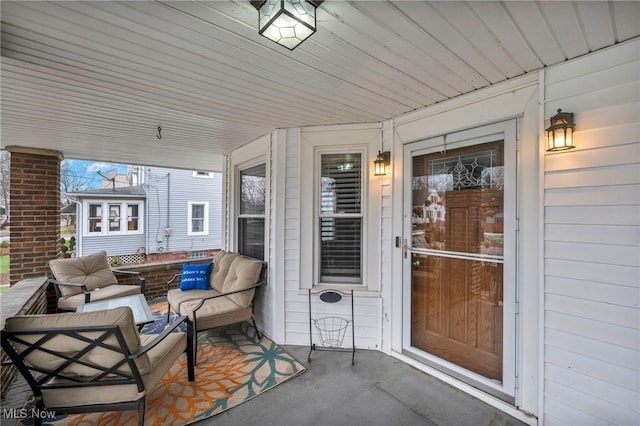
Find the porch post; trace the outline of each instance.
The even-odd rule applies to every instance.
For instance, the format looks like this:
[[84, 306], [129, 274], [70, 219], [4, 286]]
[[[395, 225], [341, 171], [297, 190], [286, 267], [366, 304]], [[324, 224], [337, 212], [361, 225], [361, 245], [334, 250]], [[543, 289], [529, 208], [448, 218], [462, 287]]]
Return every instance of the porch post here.
[[60, 192], [60, 163], [64, 156], [59, 151], [15, 146], [9, 146], [5, 149], [11, 153], [10, 170], [10, 269], [9, 280], [11, 286], [23, 279], [49, 275], [48, 260], [58, 257], [60, 250], [60, 209], [61, 205]]

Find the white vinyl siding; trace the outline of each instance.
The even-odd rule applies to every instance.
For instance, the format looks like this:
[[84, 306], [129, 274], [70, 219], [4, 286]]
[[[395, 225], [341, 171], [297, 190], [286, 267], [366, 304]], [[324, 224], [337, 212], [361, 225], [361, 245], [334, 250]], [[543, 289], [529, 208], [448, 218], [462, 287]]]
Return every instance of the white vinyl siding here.
[[640, 175], [640, 119], [638, 114], [640, 91], [638, 80], [640, 65], [640, 41], [636, 40], [569, 63], [549, 68], [545, 76], [545, 115], [546, 121], [558, 108], [574, 113], [576, 124], [575, 149], [562, 153], [545, 155], [545, 188], [544, 192], [545, 238], [544, 405], [544, 424], [637, 424], [640, 414]]

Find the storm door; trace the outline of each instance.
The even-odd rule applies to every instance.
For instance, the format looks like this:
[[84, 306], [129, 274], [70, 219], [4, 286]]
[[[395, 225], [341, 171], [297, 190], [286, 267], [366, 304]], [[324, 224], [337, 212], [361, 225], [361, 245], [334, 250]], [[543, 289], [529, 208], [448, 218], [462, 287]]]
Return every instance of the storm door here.
[[515, 325], [515, 139], [514, 124], [502, 123], [490, 126], [405, 145], [405, 247], [404, 251], [405, 327], [405, 351], [448, 373], [506, 399], [511, 399], [514, 393]]

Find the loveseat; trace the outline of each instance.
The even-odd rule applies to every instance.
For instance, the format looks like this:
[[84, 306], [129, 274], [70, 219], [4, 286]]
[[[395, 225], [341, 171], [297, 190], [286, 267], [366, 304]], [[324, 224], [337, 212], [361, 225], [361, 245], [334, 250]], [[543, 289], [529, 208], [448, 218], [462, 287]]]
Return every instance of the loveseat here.
[[168, 322], [172, 311], [182, 316], [186, 316], [187, 334], [193, 345], [194, 365], [197, 359], [197, 332], [218, 327], [251, 320], [258, 338], [262, 337], [257, 327], [254, 312], [254, 301], [257, 288], [266, 283], [267, 262], [220, 250], [215, 256], [212, 262], [198, 265], [184, 265], [182, 274], [176, 274], [167, 284], [167, 320]]

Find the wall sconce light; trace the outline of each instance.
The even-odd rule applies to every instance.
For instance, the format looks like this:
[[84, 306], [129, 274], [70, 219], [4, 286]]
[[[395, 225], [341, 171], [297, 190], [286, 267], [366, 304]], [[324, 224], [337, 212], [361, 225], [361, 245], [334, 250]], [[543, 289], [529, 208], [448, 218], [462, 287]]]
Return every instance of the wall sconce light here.
[[573, 131], [575, 127], [575, 124], [573, 120], [573, 113], [562, 112], [559, 108], [556, 115], [550, 118], [550, 127], [546, 129], [547, 135], [547, 151], [561, 151], [576, 148], [573, 144]]
[[259, 34], [291, 50], [296, 47], [316, 31], [316, 8], [325, 0], [258, 0], [260, 1], [249, 1], [258, 11], [259, 23]]
[[379, 151], [376, 160], [374, 160], [374, 171], [375, 169], [374, 176], [382, 176], [386, 175], [386, 166], [390, 165], [390, 151]]

